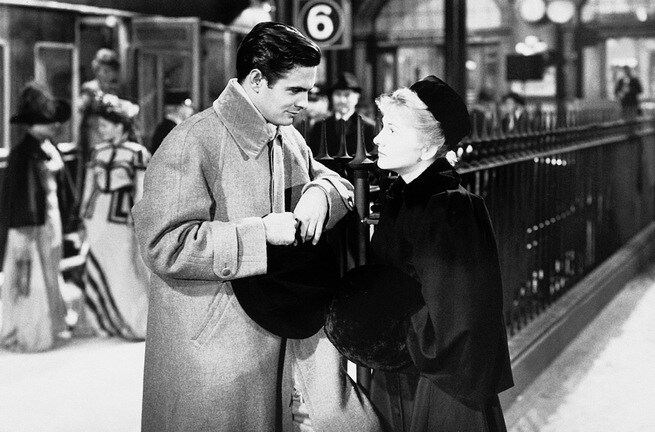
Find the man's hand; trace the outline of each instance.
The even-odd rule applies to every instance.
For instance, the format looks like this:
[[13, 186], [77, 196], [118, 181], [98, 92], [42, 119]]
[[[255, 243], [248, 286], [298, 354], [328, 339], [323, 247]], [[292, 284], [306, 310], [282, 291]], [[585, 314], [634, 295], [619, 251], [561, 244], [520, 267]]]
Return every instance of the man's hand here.
[[297, 222], [294, 217], [294, 213], [289, 212], [283, 213], [270, 213], [262, 218], [265, 230], [266, 242], [272, 245], [292, 245], [295, 241], [295, 236], [297, 228]]
[[328, 202], [325, 193], [318, 187], [310, 187], [304, 193], [298, 202], [294, 210], [294, 215], [300, 224], [300, 231], [299, 235], [302, 242], [312, 240], [313, 244], [317, 244], [322, 234], [324, 225], [328, 210]]

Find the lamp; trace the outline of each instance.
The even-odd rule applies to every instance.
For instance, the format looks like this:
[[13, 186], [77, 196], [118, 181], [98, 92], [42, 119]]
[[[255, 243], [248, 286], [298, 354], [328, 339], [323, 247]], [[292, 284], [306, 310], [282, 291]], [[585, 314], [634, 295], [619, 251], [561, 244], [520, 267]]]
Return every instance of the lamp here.
[[518, 4], [520, 16], [527, 22], [531, 23], [535, 23], [541, 21], [544, 17], [546, 13], [546, 4], [544, 0], [521, 0]]
[[572, 19], [575, 14], [575, 4], [570, 0], [551, 0], [547, 6], [546, 10], [546, 14], [549, 20], [557, 24], [562, 24], [566, 23]]
[[521, 18], [529, 23], [538, 23], [542, 21], [547, 17], [551, 22], [558, 24], [562, 24], [571, 20], [575, 14], [576, 7], [573, 0], [520, 0], [518, 3], [518, 8]]

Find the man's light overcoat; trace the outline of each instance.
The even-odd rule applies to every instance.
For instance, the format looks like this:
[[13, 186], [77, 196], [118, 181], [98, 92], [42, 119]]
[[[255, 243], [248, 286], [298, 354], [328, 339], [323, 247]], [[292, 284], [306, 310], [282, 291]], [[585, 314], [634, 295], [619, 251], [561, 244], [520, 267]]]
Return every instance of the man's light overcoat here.
[[[170, 133], [152, 159], [147, 171], [143, 198], [133, 209], [135, 226], [145, 260], [153, 272], [150, 286], [148, 327], [146, 345], [142, 427], [146, 432], [241, 431], [265, 431], [291, 430], [289, 405], [291, 398], [290, 364], [296, 365], [300, 390], [308, 405], [310, 416], [317, 431], [377, 431], [379, 426], [368, 401], [353, 385], [340, 367], [338, 354], [322, 332], [305, 340], [289, 340], [285, 349], [281, 339], [260, 327], [246, 315], [234, 295], [230, 280], [265, 273], [267, 264], [265, 232], [261, 217], [271, 212], [271, 179], [268, 144], [272, 137], [271, 129], [233, 80], [210, 108], [185, 121]], [[329, 204], [328, 226], [333, 225], [348, 211], [353, 186], [314, 160], [300, 135], [292, 126], [279, 128], [283, 145], [287, 210], [293, 210], [305, 187], [320, 187], [327, 193]]]

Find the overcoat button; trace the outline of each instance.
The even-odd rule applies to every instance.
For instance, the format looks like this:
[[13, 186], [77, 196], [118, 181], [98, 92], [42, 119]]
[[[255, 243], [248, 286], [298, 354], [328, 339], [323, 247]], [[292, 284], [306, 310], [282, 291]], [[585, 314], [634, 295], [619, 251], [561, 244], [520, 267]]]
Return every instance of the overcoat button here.
[[226, 277], [230, 275], [231, 274], [231, 270], [226, 268], [227, 269], [223, 269], [222, 274], [222, 276]]

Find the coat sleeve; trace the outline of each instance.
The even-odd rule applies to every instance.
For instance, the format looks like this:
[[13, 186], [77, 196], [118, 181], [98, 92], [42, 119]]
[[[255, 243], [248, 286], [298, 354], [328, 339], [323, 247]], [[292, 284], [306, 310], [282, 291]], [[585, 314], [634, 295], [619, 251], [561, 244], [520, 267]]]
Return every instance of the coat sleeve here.
[[[302, 191], [303, 193], [310, 187], [319, 186], [325, 193], [328, 200], [328, 213], [326, 223], [326, 229], [331, 228], [349, 212], [353, 209], [354, 203], [354, 197], [353, 186], [349, 181], [319, 162], [313, 158], [313, 154], [310, 148], [303, 144], [303, 157], [309, 169], [309, 178], [312, 180], [304, 186]], [[300, 134], [296, 132], [295, 140], [302, 140]]]
[[151, 160], [145, 174], [143, 196], [133, 209], [135, 228], [145, 262], [154, 273], [163, 278], [203, 280], [226, 280], [266, 273], [266, 241], [263, 223], [260, 217], [251, 217], [225, 222], [213, 220], [213, 210], [216, 205], [210, 189], [212, 173], [216, 168], [212, 166], [212, 159], [196, 137], [190, 137], [186, 130], [180, 129], [168, 136], [165, 141], [174, 140], [176, 145], [163, 145]]
[[408, 340], [408, 349], [419, 371], [441, 389], [463, 403], [473, 407], [479, 407], [487, 397], [495, 393], [498, 358], [502, 348], [504, 327], [502, 323], [502, 288], [495, 240], [488, 214], [483, 202], [479, 197], [459, 192], [446, 192], [433, 197], [429, 204], [430, 219], [425, 225], [427, 230], [422, 233], [425, 239], [415, 250], [415, 267], [422, 286], [422, 292], [426, 305], [412, 317]]

